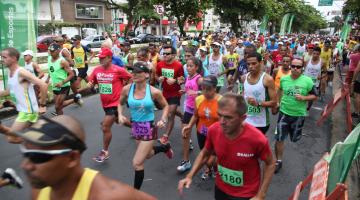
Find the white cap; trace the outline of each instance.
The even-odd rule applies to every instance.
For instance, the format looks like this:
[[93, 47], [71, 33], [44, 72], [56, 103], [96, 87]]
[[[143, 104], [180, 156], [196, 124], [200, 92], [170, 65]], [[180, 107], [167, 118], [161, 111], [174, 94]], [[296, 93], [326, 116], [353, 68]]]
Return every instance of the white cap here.
[[183, 41], [182, 44], [182, 45], [187, 46], [188, 44], [188, 42], [187, 41]]
[[278, 45], [284, 45], [284, 43], [282, 42], [278, 42]]
[[25, 57], [25, 55], [29, 55], [33, 57], [33, 51], [31, 50], [27, 50], [22, 53]]
[[206, 38], [204, 37], [203, 36], [201, 40], [204, 40], [205, 42]]
[[199, 50], [207, 52], [207, 48], [206, 47], [203, 47], [199, 48]]
[[232, 43], [230, 41], [226, 41], [225, 44], [226, 46], [230, 46]]
[[242, 45], [243, 41], [244, 40], [239, 39], [241, 40], [238, 40], [238, 44], [241, 43]]
[[319, 44], [319, 41], [315, 41], [314, 44]]
[[222, 45], [218, 42], [213, 42], [212, 44], [217, 46], [221, 46]]

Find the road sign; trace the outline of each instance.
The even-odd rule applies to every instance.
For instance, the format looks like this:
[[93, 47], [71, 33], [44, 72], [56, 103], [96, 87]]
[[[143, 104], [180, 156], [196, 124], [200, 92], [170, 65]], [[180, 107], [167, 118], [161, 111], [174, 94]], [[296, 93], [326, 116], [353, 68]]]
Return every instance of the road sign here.
[[155, 12], [156, 12], [160, 15], [164, 14], [165, 10], [163, 5], [154, 5]]

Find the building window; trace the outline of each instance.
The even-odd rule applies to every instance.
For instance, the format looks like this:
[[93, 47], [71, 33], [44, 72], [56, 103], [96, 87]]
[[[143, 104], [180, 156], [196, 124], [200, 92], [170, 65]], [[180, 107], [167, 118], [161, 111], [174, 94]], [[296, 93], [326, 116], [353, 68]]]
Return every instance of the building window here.
[[75, 4], [76, 18], [89, 19], [104, 19], [104, 8], [102, 5], [98, 5], [84, 4], [77, 3]]

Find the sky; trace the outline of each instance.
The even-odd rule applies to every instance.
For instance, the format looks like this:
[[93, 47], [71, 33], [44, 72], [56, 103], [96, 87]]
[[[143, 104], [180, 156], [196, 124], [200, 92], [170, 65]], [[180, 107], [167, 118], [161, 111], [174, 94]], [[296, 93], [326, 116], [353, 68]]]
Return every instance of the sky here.
[[304, 0], [307, 2], [311, 5], [315, 7], [318, 10], [326, 17], [326, 16], [329, 11], [338, 10], [342, 10], [343, 5], [345, 1], [343, 0], [335, 0], [333, 1], [333, 5], [331, 6], [318, 6], [318, 4], [319, 0]]

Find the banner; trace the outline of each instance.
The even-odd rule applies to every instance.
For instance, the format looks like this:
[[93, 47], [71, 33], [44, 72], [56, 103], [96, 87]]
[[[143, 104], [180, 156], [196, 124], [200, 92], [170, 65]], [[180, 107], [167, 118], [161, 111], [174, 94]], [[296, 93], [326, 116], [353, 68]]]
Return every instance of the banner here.
[[333, 0], [319, 0], [318, 6], [332, 6], [333, 4]]
[[268, 22], [269, 18], [268, 15], [264, 15], [262, 21], [259, 26], [260, 31], [261, 32], [259, 33], [266, 34]]
[[329, 193], [335, 189], [337, 183], [344, 183], [351, 167], [353, 161], [359, 156], [360, 152], [360, 126], [359, 124], [347, 137], [344, 142], [339, 142], [331, 149], [330, 156], [326, 159], [329, 163], [329, 174], [327, 191]]
[[282, 35], [286, 34], [285, 33], [286, 27], [288, 23], [290, 15], [289, 13], [287, 14], [286, 14], [283, 16], [281, 25], [279, 34]]
[[292, 25], [295, 15], [293, 14], [292, 14], [287, 27], [287, 34], [290, 34], [291, 33]]
[[351, 16], [349, 15], [347, 15], [343, 26], [341, 30], [340, 37], [342, 42], [346, 42], [346, 40], [351, 30], [351, 26], [348, 22], [350, 21]]
[[[36, 46], [37, 24], [37, 16], [39, 5], [39, 0], [15, 0], [0, 0], [0, 20], [1, 24], [0, 29], [0, 48], [1, 50], [8, 47], [13, 47], [17, 49], [20, 53], [28, 49], [32, 50], [36, 53]], [[7, 76], [7, 70], [4, 70], [5, 66], [2, 65], [2, 72], [3, 82], [4, 88], [6, 88]], [[19, 66], [23, 66], [24, 64], [23, 56], [20, 56]]]

